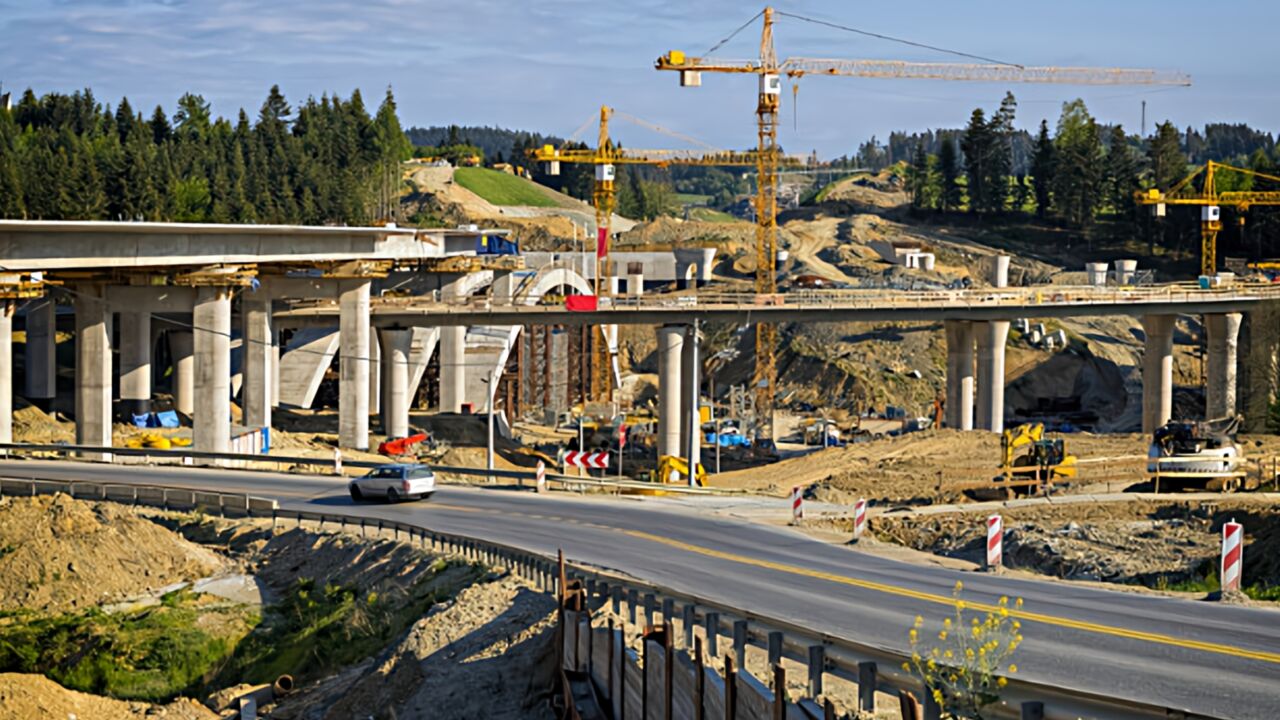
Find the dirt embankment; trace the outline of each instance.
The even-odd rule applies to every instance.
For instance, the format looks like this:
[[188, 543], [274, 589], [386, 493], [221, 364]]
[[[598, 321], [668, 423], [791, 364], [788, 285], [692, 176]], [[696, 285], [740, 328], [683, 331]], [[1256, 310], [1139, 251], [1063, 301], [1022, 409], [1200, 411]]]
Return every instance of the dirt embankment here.
[[[998, 473], [1001, 450], [1000, 435], [943, 429], [851, 444], [840, 448], [830, 448], [770, 465], [721, 474], [711, 479], [713, 485], [749, 489], [781, 495], [796, 485], [810, 487], [813, 499], [847, 504], [863, 497], [879, 503], [905, 503], [928, 504], [944, 501], [965, 501], [959, 492], [945, 490], [952, 482], [993, 477]], [[1068, 450], [1081, 458], [1145, 455], [1147, 441], [1140, 435], [1091, 435], [1082, 433], [1065, 435]], [[1100, 464], [1097, 469], [1081, 469], [1082, 486], [1103, 471]], [[1132, 480], [1142, 478], [1137, 466], [1133, 465]], [[944, 492], [938, 493], [939, 480], [944, 483]]]
[[192, 700], [180, 699], [167, 705], [157, 705], [117, 700], [65, 689], [53, 681], [38, 675], [3, 673], [0, 677], [0, 720], [30, 720], [34, 718], [52, 718], [63, 719], [82, 718], [86, 720], [136, 720], [142, 718], [157, 718], [163, 720], [215, 720], [218, 716]]
[[[1158, 589], [1192, 588], [1214, 574], [1220, 548], [1221, 525], [1232, 518], [1246, 525], [1245, 574], [1247, 586], [1280, 587], [1280, 512], [1269, 504], [1240, 498], [1214, 502], [1152, 502], [1078, 503], [1001, 509], [1005, 528], [1004, 563], [1008, 567], [1071, 580], [1090, 580], [1140, 585]], [[890, 515], [873, 518], [869, 529], [879, 538], [936, 554], [981, 563], [985, 552], [985, 512], [897, 517]]]
[[82, 609], [144, 593], [174, 583], [210, 575], [226, 564], [216, 553], [181, 538], [113, 503], [82, 503], [62, 494], [32, 498], [0, 498], [0, 611], [57, 612]]

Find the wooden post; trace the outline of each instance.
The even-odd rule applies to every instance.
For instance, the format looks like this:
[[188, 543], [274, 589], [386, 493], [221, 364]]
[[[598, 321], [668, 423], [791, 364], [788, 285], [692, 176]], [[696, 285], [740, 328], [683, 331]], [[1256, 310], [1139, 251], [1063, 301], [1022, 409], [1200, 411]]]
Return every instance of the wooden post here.
[[674, 645], [672, 631], [672, 625], [669, 619], [664, 616], [663, 631], [664, 661], [664, 682], [665, 686], [664, 693], [665, 699], [663, 720], [673, 720], [673, 670], [675, 663], [673, 654], [674, 650]]
[[736, 720], [736, 672], [732, 656], [727, 654], [725, 657], [725, 689], [724, 694], [725, 716], [725, 720]]
[[899, 690], [899, 694], [900, 711], [902, 720], [923, 720], [921, 706], [919, 702], [911, 692], [904, 690]]
[[785, 676], [785, 670], [780, 663], [773, 665], [774, 704], [773, 711], [773, 720], [786, 720], [786, 704], [787, 700]]
[[694, 720], [705, 720], [705, 672], [703, 658], [702, 642], [701, 638], [695, 638], [694, 647], [695, 680], [694, 685]]

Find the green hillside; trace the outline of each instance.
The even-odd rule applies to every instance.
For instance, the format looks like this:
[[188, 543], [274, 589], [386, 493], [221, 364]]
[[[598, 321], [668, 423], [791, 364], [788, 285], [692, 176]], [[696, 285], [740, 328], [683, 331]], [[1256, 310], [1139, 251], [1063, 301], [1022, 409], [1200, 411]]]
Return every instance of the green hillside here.
[[464, 167], [455, 169], [454, 178], [458, 184], [495, 205], [504, 206], [520, 206], [557, 207], [558, 205], [549, 195], [532, 182], [504, 172], [479, 167]]

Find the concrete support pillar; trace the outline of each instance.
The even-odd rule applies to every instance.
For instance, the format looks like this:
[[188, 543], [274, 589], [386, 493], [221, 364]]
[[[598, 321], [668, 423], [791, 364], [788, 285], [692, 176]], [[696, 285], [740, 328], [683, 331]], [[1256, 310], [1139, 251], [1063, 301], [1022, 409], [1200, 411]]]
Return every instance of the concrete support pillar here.
[[974, 417], [974, 327], [971, 321], [947, 321], [944, 326], [947, 346], [946, 424], [950, 427], [965, 430], [972, 430]]
[[1000, 288], [1008, 287], [1008, 277], [1011, 257], [1004, 255], [991, 256], [989, 270], [990, 274], [988, 278], [993, 287]]
[[269, 295], [245, 294], [242, 298], [242, 366], [243, 382], [241, 392], [243, 416], [243, 424], [250, 427], [270, 427], [272, 418], [274, 373], [275, 334], [272, 327], [272, 303]]
[[[460, 413], [465, 395], [465, 346], [466, 326], [444, 326], [439, 329], [439, 411], [447, 413]], [[456, 301], [461, 292], [461, 278], [456, 277], [443, 284], [441, 291], [441, 299], [445, 302]]]
[[76, 388], [75, 392], [76, 442], [80, 445], [110, 447], [112, 443], [112, 355], [111, 351], [112, 315], [105, 298], [105, 287], [98, 285], [83, 285], [76, 288], [75, 305], [76, 349]]
[[26, 308], [25, 377], [26, 396], [28, 400], [47, 409], [56, 395], [56, 304], [52, 297], [46, 296], [31, 301]]
[[369, 360], [369, 411], [371, 415], [378, 415], [382, 411], [384, 391], [383, 380], [383, 368], [381, 346], [378, 334], [371, 330], [368, 352]]
[[194, 345], [193, 332], [186, 330], [170, 330], [168, 334], [168, 342], [174, 366], [173, 371], [173, 399], [174, 409], [188, 417], [193, 416], [194, 406]]
[[1206, 418], [1211, 419], [1234, 415], [1237, 407], [1237, 399], [1238, 335], [1242, 320], [1241, 313], [1204, 315], [1204, 323], [1207, 336], [1206, 381]]
[[231, 354], [230, 350], [231, 320], [231, 290], [224, 287], [199, 287], [197, 291], [193, 314], [194, 386], [193, 445], [196, 450], [208, 452], [229, 452], [231, 423]]
[[657, 329], [659, 386], [658, 391], [658, 455], [684, 456], [680, 447], [681, 433], [681, 411], [683, 392], [682, 375], [682, 357], [686, 325], [664, 325]]
[[12, 443], [13, 378], [12, 337], [13, 318], [16, 308], [15, 301], [11, 300], [0, 301], [0, 443]]
[[281, 356], [280, 339], [278, 332], [271, 332], [272, 343], [269, 355], [270, 367], [269, 371], [270, 403], [273, 409], [280, 406], [280, 360]]
[[120, 377], [119, 390], [121, 402], [126, 412], [140, 414], [148, 413], [151, 408], [151, 381], [152, 377], [151, 362], [152, 349], [151, 316], [148, 312], [120, 312]]
[[685, 326], [687, 333], [682, 347], [681, 366], [681, 412], [682, 416], [680, 456], [690, 456], [691, 468], [696, 467], [696, 463], [700, 462], [700, 417], [699, 413], [700, 360], [698, 331], [691, 326]]
[[369, 446], [370, 332], [370, 280], [361, 280], [345, 285], [339, 299], [339, 373], [340, 377], [339, 398], [339, 445], [343, 447], [366, 451]]
[[1148, 315], [1141, 318], [1145, 336], [1145, 343], [1143, 359], [1143, 416], [1142, 429], [1144, 434], [1150, 434], [1163, 425], [1172, 417], [1173, 361], [1173, 330], [1175, 315]]
[[978, 428], [1003, 433], [1005, 379], [1005, 351], [1010, 324], [1007, 320], [979, 322], [975, 327], [978, 355], [978, 381], [977, 424]]
[[385, 390], [385, 396], [381, 412], [383, 432], [390, 438], [406, 437], [409, 433], [409, 411], [412, 399], [409, 387], [410, 371], [410, 356], [414, 334], [411, 329], [397, 329], [383, 328], [378, 331], [381, 348], [381, 373]]

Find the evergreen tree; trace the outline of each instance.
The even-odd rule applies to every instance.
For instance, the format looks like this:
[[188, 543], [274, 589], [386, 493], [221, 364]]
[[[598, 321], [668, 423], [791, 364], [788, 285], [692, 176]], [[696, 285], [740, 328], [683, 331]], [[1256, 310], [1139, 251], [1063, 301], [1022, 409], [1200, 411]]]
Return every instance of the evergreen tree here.
[[1056, 208], [1061, 216], [1079, 228], [1091, 223], [1100, 200], [1102, 179], [1102, 146], [1098, 127], [1082, 100], [1078, 99], [1064, 104], [1054, 141], [1055, 153], [1058, 160], [1053, 191]]
[[992, 204], [991, 191], [987, 184], [990, 171], [989, 164], [994, 148], [994, 136], [981, 108], [977, 108], [973, 112], [960, 144], [964, 157], [970, 213], [979, 213], [987, 211]]
[[1186, 174], [1187, 159], [1181, 148], [1179, 133], [1172, 123], [1167, 121], [1157, 126], [1155, 135], [1150, 144], [1149, 153], [1153, 186], [1166, 192], [1184, 178]]
[[954, 141], [948, 136], [941, 144], [938, 159], [938, 169], [940, 189], [938, 208], [944, 212], [959, 209], [963, 203], [963, 191], [959, 183], [960, 168]]
[[1104, 165], [1104, 189], [1106, 202], [1114, 213], [1119, 215], [1130, 214], [1135, 204], [1133, 194], [1138, 188], [1137, 167], [1135, 159], [1122, 126], [1116, 125], [1110, 130], [1109, 147]]
[[25, 213], [17, 151], [17, 128], [10, 113], [6, 108], [0, 107], [0, 218], [25, 218]]
[[1056, 154], [1054, 144], [1049, 132], [1046, 120], [1042, 120], [1034, 148], [1031, 171], [1034, 193], [1037, 217], [1044, 219], [1052, 209], [1052, 189], [1054, 182], [1056, 167]]
[[914, 209], [920, 209], [926, 207], [929, 170], [928, 156], [925, 152], [923, 143], [919, 142], [917, 146], [907, 173], [907, 189]]
[[171, 134], [171, 127], [167, 117], [162, 107], [157, 105], [153, 113], [149, 123], [153, 137], [153, 142], [158, 145], [162, 144], [168, 141]]

